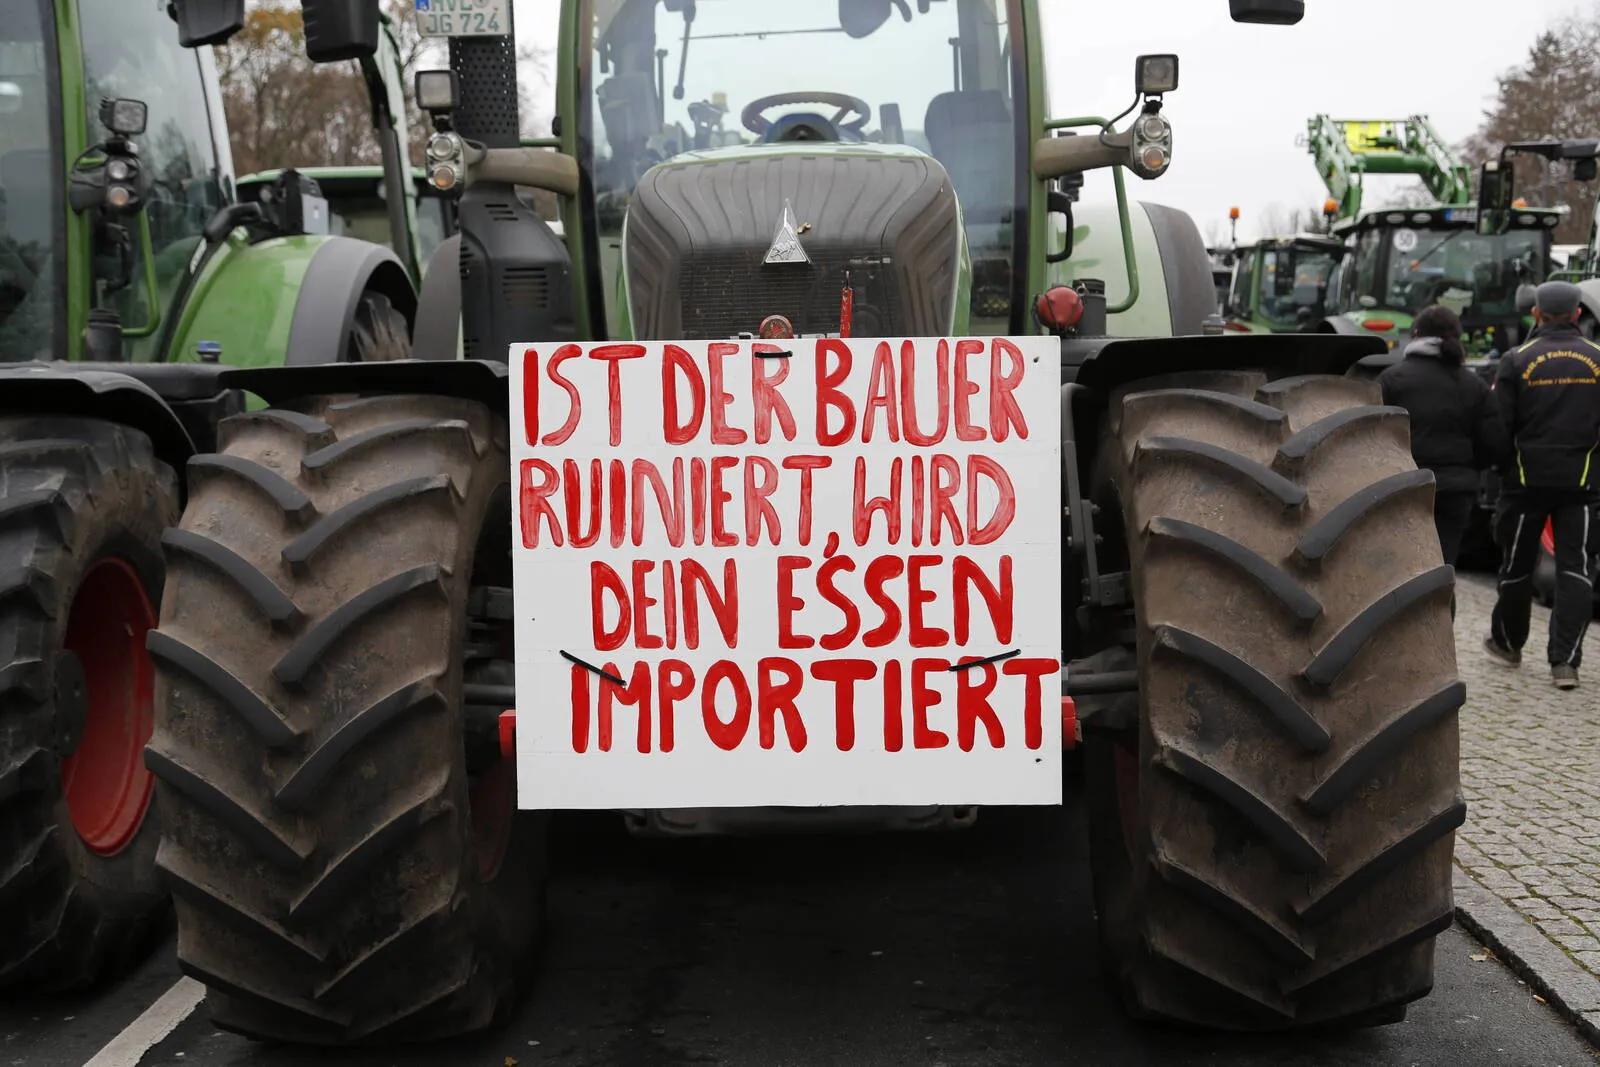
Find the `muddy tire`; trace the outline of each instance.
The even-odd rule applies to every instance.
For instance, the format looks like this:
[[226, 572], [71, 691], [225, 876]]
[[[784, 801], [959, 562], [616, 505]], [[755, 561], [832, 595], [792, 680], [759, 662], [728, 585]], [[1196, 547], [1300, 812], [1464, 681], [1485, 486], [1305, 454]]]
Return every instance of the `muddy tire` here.
[[1456, 674], [1450, 608], [1454, 574], [1442, 564], [1432, 521], [1432, 476], [1413, 468], [1405, 411], [1377, 406], [1376, 384], [1348, 378], [1304, 377], [1267, 382], [1260, 374], [1226, 373], [1139, 383], [1113, 398], [1105, 444], [1110, 491], [1104, 514], [1123, 517], [1107, 552], [1131, 570], [1137, 647], [1110, 651], [1109, 669], [1137, 667], [1138, 703], [1086, 730], [1092, 847], [1105, 959], [1136, 1016], [1240, 1031], [1395, 1021], [1432, 986], [1433, 939], [1452, 922], [1451, 865], [1454, 832], [1466, 815], [1459, 791], [1457, 714], [1466, 693]]
[[350, 337], [348, 359], [353, 362], [391, 361], [410, 358], [411, 352], [410, 332], [404, 315], [395, 308], [387, 296], [378, 292], [369, 290], [362, 293], [356, 308], [354, 323]]
[[167, 819], [158, 858], [177, 903], [180, 966], [209, 987], [207, 1002], [218, 1025], [256, 1037], [315, 1044], [435, 1039], [487, 1026], [514, 1003], [543, 925], [544, 822], [515, 814], [512, 766], [474, 724], [463, 702], [463, 671], [503, 677], [510, 619], [468, 622], [473, 589], [509, 586], [510, 517], [505, 424], [479, 404], [431, 396], [316, 401], [231, 418], [221, 425], [220, 453], [190, 463], [191, 497], [180, 528], [167, 536], [171, 567], [159, 631], [149, 639], [159, 670], [156, 732], [147, 753]]
[[138, 757], [152, 724], [152, 671], [143, 650], [144, 632], [154, 624], [163, 578], [161, 531], [177, 519], [179, 500], [175, 474], [154, 457], [149, 438], [134, 430], [94, 419], [0, 417], [0, 916], [0, 989], [36, 991], [84, 987], [122, 968], [146, 946], [167, 914], [166, 894], [154, 867], [158, 830], [150, 802], [153, 784]]

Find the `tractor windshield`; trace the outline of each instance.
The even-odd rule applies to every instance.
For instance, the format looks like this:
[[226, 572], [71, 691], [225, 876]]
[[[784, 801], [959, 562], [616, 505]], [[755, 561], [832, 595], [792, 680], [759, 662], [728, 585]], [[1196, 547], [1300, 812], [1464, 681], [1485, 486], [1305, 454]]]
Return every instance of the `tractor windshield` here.
[[1470, 228], [1437, 226], [1385, 227], [1363, 231], [1356, 244], [1356, 286], [1346, 299], [1368, 298], [1377, 306], [1414, 314], [1433, 304], [1444, 304], [1467, 318], [1478, 320], [1516, 316], [1516, 289], [1523, 284], [1537, 284], [1546, 277], [1550, 236], [1547, 230], [1514, 230], [1498, 235], [1480, 235]]
[[1259, 305], [1262, 314], [1275, 328], [1290, 329], [1321, 319], [1330, 278], [1340, 257], [1333, 250], [1310, 246], [1290, 245], [1264, 251], [1262, 258]]
[[[938, 159], [949, 174], [962, 209], [974, 265], [973, 318], [1006, 321], [1010, 312], [1014, 218], [1019, 219], [1016, 162], [1026, 122], [1014, 103], [1018, 75], [1013, 37], [1020, 29], [1008, 0], [839, 0], [821, 4], [779, 0], [592, 0], [593, 49], [583, 91], [590, 101], [589, 138], [601, 256], [608, 281], [616, 279], [624, 214], [638, 178], [650, 167], [685, 152], [786, 141], [830, 141], [911, 146]], [[608, 308], [614, 328], [619, 310]]]
[[37, 4], [23, 3], [0, 20], [0, 361], [50, 358], [55, 354], [59, 315], [53, 248], [59, 243], [58, 152], [51, 146], [53, 70], [51, 50], [46, 46], [43, 18]]

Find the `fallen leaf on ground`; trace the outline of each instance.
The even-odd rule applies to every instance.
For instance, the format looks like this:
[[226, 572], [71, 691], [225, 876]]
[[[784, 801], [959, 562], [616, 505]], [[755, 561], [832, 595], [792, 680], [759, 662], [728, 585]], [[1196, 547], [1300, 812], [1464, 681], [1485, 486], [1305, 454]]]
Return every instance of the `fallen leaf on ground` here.
[[1477, 953], [1472, 953], [1469, 958], [1474, 962], [1482, 962], [1490, 960], [1496, 960], [1497, 958], [1490, 950], [1485, 950]]

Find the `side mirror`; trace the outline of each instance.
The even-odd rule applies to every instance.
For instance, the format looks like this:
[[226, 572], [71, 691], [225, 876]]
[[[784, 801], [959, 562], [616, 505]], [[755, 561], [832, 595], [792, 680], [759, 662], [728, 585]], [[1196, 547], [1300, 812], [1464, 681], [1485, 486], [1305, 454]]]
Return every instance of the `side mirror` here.
[[1274, 25], [1294, 25], [1302, 20], [1305, 10], [1304, 0], [1230, 0], [1230, 13], [1235, 22]]
[[322, 63], [374, 56], [378, 46], [379, 20], [379, 0], [302, 0], [306, 53], [313, 62]]
[[172, 0], [169, 10], [178, 24], [180, 45], [190, 48], [206, 45], [219, 45], [224, 43], [244, 26], [244, 0]]
[[1502, 230], [1513, 202], [1515, 169], [1510, 160], [1491, 160], [1481, 165], [1477, 227], [1480, 235], [1492, 235]]

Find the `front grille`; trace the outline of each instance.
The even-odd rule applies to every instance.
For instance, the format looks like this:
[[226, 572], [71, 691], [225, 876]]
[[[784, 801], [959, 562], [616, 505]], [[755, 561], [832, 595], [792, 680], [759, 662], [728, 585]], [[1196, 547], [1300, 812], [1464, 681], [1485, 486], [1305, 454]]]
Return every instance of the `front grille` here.
[[786, 316], [799, 334], [814, 335], [839, 332], [841, 299], [847, 271], [854, 294], [853, 336], [900, 336], [904, 317], [894, 269], [880, 256], [860, 250], [807, 249], [812, 261], [807, 264], [765, 264], [766, 246], [757, 248], [695, 252], [686, 259], [680, 283], [684, 337], [691, 338], [723, 338], [755, 333], [763, 319], [774, 314]]

